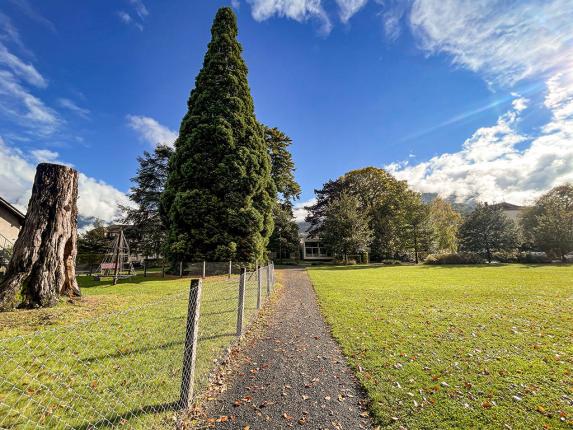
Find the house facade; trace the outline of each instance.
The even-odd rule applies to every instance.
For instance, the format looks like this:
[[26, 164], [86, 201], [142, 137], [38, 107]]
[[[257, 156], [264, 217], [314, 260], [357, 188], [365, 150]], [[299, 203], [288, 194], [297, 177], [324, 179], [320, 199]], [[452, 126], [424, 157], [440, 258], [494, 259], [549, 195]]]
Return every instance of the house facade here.
[[7, 201], [0, 196], [0, 248], [11, 248], [17, 238], [25, 218], [24, 214]]
[[306, 261], [329, 261], [333, 260], [332, 254], [326, 250], [318, 235], [312, 235], [307, 232], [310, 226], [308, 222], [302, 222], [298, 224], [299, 230], [300, 254], [300, 259]]

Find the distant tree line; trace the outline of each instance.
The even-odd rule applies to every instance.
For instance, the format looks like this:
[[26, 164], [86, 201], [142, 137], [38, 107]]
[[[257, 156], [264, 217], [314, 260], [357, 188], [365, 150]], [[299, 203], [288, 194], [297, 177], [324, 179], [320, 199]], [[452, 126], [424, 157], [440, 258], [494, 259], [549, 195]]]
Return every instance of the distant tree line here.
[[[316, 203], [306, 208], [308, 212], [307, 220], [310, 224], [310, 233], [320, 238], [325, 247], [341, 260], [348, 261], [349, 255], [354, 258], [368, 254], [371, 261], [380, 261], [389, 259], [413, 261], [417, 263], [431, 254], [446, 255], [451, 254], [472, 253], [490, 262], [496, 259], [517, 260], [516, 253], [531, 251], [545, 251], [550, 258], [566, 259], [566, 255], [573, 250], [573, 185], [564, 185], [553, 189], [538, 199], [533, 207], [529, 208], [517, 222], [507, 217], [501, 206], [478, 202], [471, 212], [464, 215], [455, 210], [452, 204], [439, 197], [427, 203], [421, 194], [410, 189], [405, 181], [399, 181], [383, 169], [370, 167], [349, 172], [336, 180], [327, 181], [321, 189], [315, 191]], [[461, 261], [476, 261], [466, 255]]]

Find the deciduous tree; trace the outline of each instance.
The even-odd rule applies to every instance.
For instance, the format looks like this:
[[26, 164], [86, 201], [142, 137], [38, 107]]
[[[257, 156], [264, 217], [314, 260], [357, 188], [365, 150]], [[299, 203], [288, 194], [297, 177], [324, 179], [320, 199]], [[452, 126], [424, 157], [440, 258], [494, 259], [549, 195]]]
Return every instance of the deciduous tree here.
[[539, 198], [533, 207], [524, 215], [521, 221], [524, 233], [538, 248], [555, 255], [565, 261], [567, 254], [573, 250], [573, 184], [567, 184], [554, 188]]
[[458, 237], [458, 233], [462, 220], [460, 213], [455, 210], [449, 202], [437, 196], [429, 205], [429, 220], [433, 231], [434, 251], [440, 253], [453, 253], [457, 252], [459, 246]]
[[479, 253], [485, 257], [491, 264], [493, 252], [510, 251], [516, 249], [519, 242], [516, 224], [504, 214], [501, 208], [479, 203], [475, 208], [465, 219], [460, 228], [460, 242], [462, 250]]
[[357, 197], [347, 192], [343, 192], [326, 207], [324, 219], [321, 228], [321, 240], [327, 248], [337, 255], [342, 256], [346, 262], [349, 255], [355, 255], [366, 251], [372, 240], [372, 232], [368, 220], [363, 214], [360, 203]]
[[403, 238], [400, 230], [404, 223], [402, 210], [409, 193], [406, 181], [399, 181], [383, 169], [368, 167], [362, 169], [350, 171], [336, 180], [327, 181], [321, 190], [315, 190], [316, 203], [306, 208], [308, 212], [307, 220], [310, 224], [310, 232], [320, 235], [328, 206], [343, 193], [348, 193], [358, 199], [362, 216], [368, 222], [373, 233], [373, 237], [371, 245], [371, 254], [373, 259], [379, 259], [393, 257], [403, 250]]

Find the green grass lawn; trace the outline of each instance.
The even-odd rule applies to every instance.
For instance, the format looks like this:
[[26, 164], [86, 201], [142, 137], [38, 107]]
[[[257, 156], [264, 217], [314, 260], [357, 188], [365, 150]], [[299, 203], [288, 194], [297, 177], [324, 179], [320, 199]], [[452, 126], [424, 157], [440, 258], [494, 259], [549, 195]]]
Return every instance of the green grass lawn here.
[[[80, 283], [84, 297], [76, 303], [63, 303], [52, 309], [26, 310], [0, 314], [0, 428], [110, 428], [125, 424], [137, 428], [174, 428], [175, 404], [179, 397], [189, 284], [189, 278], [134, 277], [113, 287], [109, 282], [96, 282], [87, 277], [80, 277]], [[195, 388], [196, 392], [205, 387], [208, 374], [223, 349], [235, 340], [238, 290], [238, 278], [229, 281], [222, 277], [206, 280], [203, 285]], [[256, 310], [256, 284], [253, 279], [247, 285], [245, 312], [247, 319], [253, 318]]]
[[322, 310], [344, 352], [371, 399], [371, 410], [378, 424], [389, 428], [428, 429], [454, 429], [465, 428], [510, 429], [573, 428], [573, 266], [542, 266], [509, 265], [488, 267], [422, 266], [374, 267], [326, 267], [308, 269], [318, 295]]

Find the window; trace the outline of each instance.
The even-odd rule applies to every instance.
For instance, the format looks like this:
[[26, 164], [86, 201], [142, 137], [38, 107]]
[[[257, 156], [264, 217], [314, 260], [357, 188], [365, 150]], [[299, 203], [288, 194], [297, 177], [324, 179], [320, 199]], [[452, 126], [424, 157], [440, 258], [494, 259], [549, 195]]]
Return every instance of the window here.
[[320, 241], [310, 241], [305, 243], [305, 258], [324, 258], [330, 256], [322, 246]]

